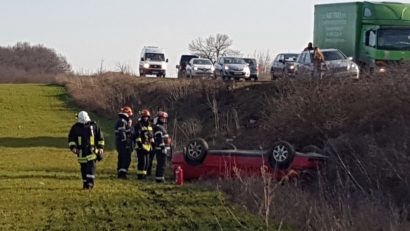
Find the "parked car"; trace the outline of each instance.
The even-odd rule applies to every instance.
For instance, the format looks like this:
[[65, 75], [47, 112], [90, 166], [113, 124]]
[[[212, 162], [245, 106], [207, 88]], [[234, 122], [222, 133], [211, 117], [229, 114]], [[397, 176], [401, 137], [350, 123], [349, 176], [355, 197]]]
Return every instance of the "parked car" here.
[[257, 63], [257, 60], [253, 58], [244, 58], [245, 62], [248, 63], [250, 70], [250, 78], [255, 80], [256, 81], [258, 80], [259, 74], [259, 67]]
[[292, 145], [284, 141], [279, 141], [273, 144], [269, 150], [238, 150], [234, 145], [230, 144], [230, 148], [218, 150], [214, 149], [209, 149], [208, 144], [204, 139], [198, 138], [188, 142], [183, 151], [173, 153], [171, 161], [174, 170], [180, 166], [183, 170], [185, 179], [193, 179], [203, 177], [225, 177], [234, 176], [239, 172], [243, 176], [256, 176], [261, 175], [262, 167], [271, 176], [279, 180], [286, 176], [313, 176], [314, 172], [318, 170], [327, 157], [317, 152], [320, 149], [312, 145], [305, 147], [303, 152], [297, 152]]
[[186, 66], [190, 61], [191, 59], [195, 58], [199, 58], [199, 56], [195, 55], [181, 55], [181, 57], [178, 65], [176, 65], [177, 71], [178, 69], [177, 76], [179, 78], [187, 77], [186, 76]]
[[164, 77], [166, 76], [167, 64], [168, 60], [165, 53], [163, 49], [158, 47], [152, 46], [146, 46], [142, 49], [140, 57], [139, 68], [140, 76], [152, 75], [156, 75], [158, 77]]
[[186, 75], [188, 78], [199, 77], [206, 77], [211, 78], [213, 75], [214, 68], [212, 63], [209, 59], [197, 58], [192, 58], [186, 66]]
[[282, 54], [278, 54], [272, 63], [271, 70], [271, 74], [272, 80], [277, 78], [278, 77], [294, 77], [294, 72], [295, 66], [294, 64], [299, 54], [295, 53], [280, 53]]
[[295, 64], [295, 75], [297, 78], [310, 77], [318, 77], [322, 78], [329, 77], [349, 77], [355, 79], [359, 79], [360, 73], [358, 65], [349, 58], [343, 53], [340, 50], [331, 48], [333, 49], [322, 49], [321, 51], [324, 57], [324, 61], [321, 66], [320, 70], [315, 72], [313, 61], [313, 56], [314, 50], [304, 51], [299, 55]]
[[237, 80], [244, 78], [247, 80], [250, 80], [250, 70], [249, 66], [245, 61], [243, 58], [233, 57], [219, 57], [217, 61], [214, 65], [214, 77], [216, 78], [220, 77], [224, 80], [234, 79]]

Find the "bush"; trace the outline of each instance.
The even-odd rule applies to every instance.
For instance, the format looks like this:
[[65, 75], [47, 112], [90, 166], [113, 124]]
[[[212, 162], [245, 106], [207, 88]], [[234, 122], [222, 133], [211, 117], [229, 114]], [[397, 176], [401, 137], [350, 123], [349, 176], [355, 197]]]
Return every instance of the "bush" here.
[[56, 54], [54, 50], [45, 47], [41, 45], [32, 46], [27, 43], [18, 43], [12, 47], [0, 47], [0, 83], [25, 83], [29, 82], [33, 83], [47, 83], [54, 82], [57, 74], [70, 72], [70, 66], [64, 57]]

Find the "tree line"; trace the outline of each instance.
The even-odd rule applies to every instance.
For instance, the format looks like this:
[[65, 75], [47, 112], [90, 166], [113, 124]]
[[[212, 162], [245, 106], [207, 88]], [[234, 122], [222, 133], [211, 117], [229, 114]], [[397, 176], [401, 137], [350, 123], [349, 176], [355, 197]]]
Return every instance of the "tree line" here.
[[71, 72], [71, 67], [64, 56], [57, 54], [54, 50], [41, 45], [35, 45], [33, 46], [26, 42], [20, 42], [13, 46], [4, 47], [0, 46], [0, 82], [50, 82], [57, 74]]

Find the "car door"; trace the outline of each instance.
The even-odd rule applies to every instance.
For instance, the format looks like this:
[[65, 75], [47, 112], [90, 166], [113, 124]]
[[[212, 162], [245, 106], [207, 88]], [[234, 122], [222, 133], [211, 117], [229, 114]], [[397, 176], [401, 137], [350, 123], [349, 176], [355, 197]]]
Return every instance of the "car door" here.
[[307, 77], [311, 77], [313, 74], [313, 54], [308, 51], [307, 53], [306, 51], [304, 62], [305, 75], [303, 76]]
[[277, 62], [279, 59], [280, 54], [276, 56], [272, 63], [271, 71], [273, 75], [275, 75], [277, 67]]
[[189, 76], [191, 75], [193, 60], [192, 58], [187, 64], [186, 62], [186, 75]]
[[297, 59], [295, 67], [296, 77], [299, 78], [304, 75], [304, 61], [305, 55], [306, 53], [304, 52], [300, 54]]
[[278, 59], [276, 60], [275, 73], [274, 72], [275, 76], [281, 76], [282, 68], [282, 64], [283, 56], [281, 53], [279, 56], [278, 54]]
[[282, 54], [279, 61], [278, 76], [282, 76], [283, 74], [283, 73], [285, 66], [285, 56], [283, 55]]
[[220, 72], [222, 72], [223, 64], [223, 58], [219, 58], [215, 65], [215, 72], [217, 76], [222, 77], [222, 73]]

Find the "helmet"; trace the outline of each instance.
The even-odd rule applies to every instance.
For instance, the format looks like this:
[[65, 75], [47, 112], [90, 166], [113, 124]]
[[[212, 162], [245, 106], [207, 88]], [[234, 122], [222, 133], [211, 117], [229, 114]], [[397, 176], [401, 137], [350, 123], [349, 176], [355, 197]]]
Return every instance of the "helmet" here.
[[87, 112], [86, 111], [82, 111], [78, 113], [77, 117], [78, 123], [86, 124], [86, 123], [91, 121], [91, 120]]
[[131, 107], [127, 106], [126, 106], [122, 108], [121, 107], [121, 112], [126, 114], [130, 117], [134, 115], [133, 114]]
[[159, 111], [157, 115], [158, 118], [168, 118], [168, 113], [163, 111]]
[[150, 117], [151, 115], [149, 110], [145, 109], [144, 109], [141, 114], [141, 117]]

